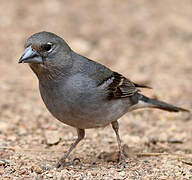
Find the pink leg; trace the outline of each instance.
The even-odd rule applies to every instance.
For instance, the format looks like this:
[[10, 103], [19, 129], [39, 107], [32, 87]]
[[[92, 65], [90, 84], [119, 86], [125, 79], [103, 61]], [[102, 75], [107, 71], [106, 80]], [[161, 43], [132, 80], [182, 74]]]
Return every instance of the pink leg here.
[[112, 127], [116, 134], [118, 144], [120, 153], [119, 162], [119, 164], [121, 164], [125, 166], [126, 164], [125, 156], [124, 156], [121, 144], [121, 142], [119, 134], [119, 125], [117, 121], [115, 121], [111, 123], [112, 125]]
[[69, 155], [72, 151], [83, 138], [84, 138], [85, 134], [85, 130], [83, 129], [78, 129], [77, 127], [77, 133], [78, 137], [75, 142], [71, 144], [70, 148], [68, 150], [64, 155], [59, 161], [56, 166], [58, 168], [61, 166], [65, 166], [65, 161]]

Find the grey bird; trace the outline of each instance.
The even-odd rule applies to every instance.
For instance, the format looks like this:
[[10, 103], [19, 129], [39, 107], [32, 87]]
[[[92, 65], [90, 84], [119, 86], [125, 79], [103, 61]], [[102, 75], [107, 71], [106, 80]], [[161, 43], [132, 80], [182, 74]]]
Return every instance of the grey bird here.
[[76, 141], [72, 143], [69, 149], [59, 161], [56, 166], [58, 167], [66, 165], [66, 160], [70, 153], [85, 136], [85, 129], [103, 127], [111, 124], [116, 134], [118, 144], [120, 153], [119, 160], [120, 164], [126, 164], [125, 157], [123, 153], [119, 133], [118, 119], [129, 111], [145, 107], [156, 108], [172, 112], [187, 111], [188, 110], [154, 99], [149, 98], [141, 94], [138, 88], [148, 88], [147, 86], [136, 84], [120, 74], [111, 70], [103, 65], [82, 56], [74, 52], [62, 38], [53, 33], [44, 31], [35, 34], [28, 38], [25, 44], [25, 49], [24, 53], [19, 60], [19, 63], [28, 63], [31, 68], [38, 78], [39, 82], [39, 87], [41, 96], [47, 108], [54, 117], [63, 123], [76, 128], [78, 137]]

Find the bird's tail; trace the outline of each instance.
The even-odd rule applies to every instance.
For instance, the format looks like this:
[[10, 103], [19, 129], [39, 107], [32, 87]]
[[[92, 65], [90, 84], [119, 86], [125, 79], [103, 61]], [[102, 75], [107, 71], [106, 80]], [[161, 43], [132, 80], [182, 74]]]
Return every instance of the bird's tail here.
[[177, 112], [181, 111], [190, 112], [189, 110], [182, 108], [166, 103], [165, 102], [154, 99], [149, 98], [139, 93], [136, 94], [136, 98], [138, 101], [138, 103], [136, 104], [134, 109], [144, 108], [146, 107], [155, 108], [168, 111], [171, 112]]

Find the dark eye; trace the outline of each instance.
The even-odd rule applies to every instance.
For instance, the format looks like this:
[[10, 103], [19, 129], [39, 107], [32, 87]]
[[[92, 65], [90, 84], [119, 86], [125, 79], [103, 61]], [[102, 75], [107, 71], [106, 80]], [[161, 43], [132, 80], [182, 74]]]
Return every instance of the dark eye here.
[[44, 51], [48, 51], [47, 52], [51, 50], [53, 45], [52, 43], [48, 43], [43, 45], [42, 44], [42, 48]]

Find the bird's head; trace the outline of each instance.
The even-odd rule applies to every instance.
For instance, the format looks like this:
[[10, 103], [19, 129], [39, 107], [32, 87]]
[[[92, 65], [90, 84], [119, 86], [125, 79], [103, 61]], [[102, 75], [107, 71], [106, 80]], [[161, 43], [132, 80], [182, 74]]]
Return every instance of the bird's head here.
[[55, 70], [53, 69], [66, 68], [72, 65], [71, 53], [71, 49], [70, 48], [64, 40], [58, 36], [52, 33], [43, 31], [35, 34], [28, 38], [24, 46], [25, 50], [23, 54], [19, 60], [19, 63], [29, 63], [30, 66], [36, 74], [40, 73], [41, 72], [49, 72]]

